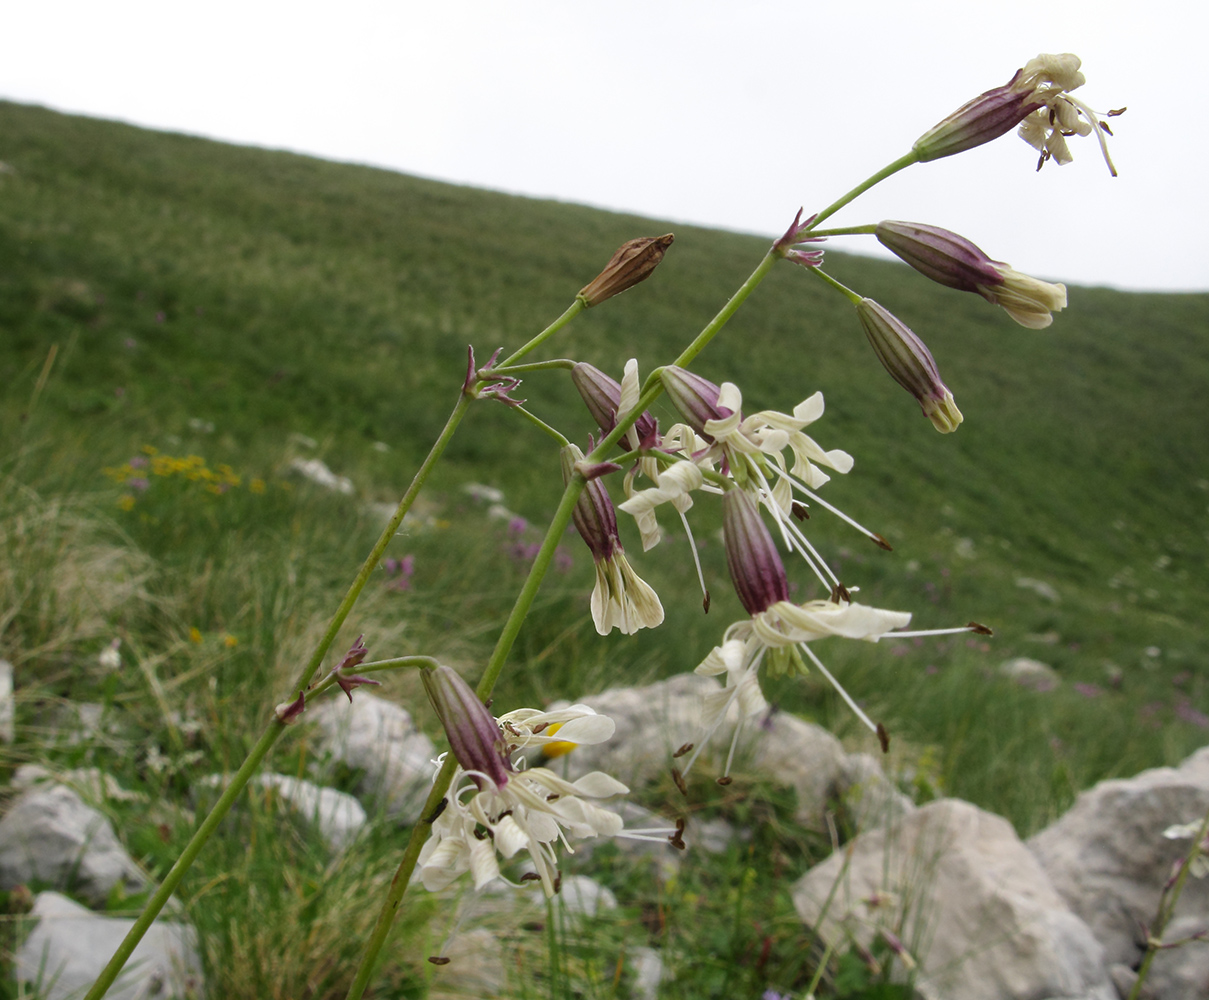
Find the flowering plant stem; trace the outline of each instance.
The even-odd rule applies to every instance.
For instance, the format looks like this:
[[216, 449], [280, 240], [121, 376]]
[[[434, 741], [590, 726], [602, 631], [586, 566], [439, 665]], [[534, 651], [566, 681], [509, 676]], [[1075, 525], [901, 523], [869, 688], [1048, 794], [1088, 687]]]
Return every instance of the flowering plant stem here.
[[[447, 792], [457, 764], [451, 753], [446, 758], [422, 809], [420, 821], [414, 826], [378, 917], [356, 976], [347, 994], [347, 1000], [361, 1000], [389, 933], [424, 844], [428, 838], [439, 807]], [[490, 698], [503, 667], [571, 519], [576, 504], [587, 482], [577, 471], [569, 481], [526, 580], [501, 633], [476, 690], [478, 697], [485, 702]], [[760, 283], [779, 258], [771, 249], [750, 276], [676, 360], [677, 365], [686, 365], [700, 353]], [[586, 461], [595, 462], [605, 457], [643, 411], [663, 390], [656, 378], [644, 392], [638, 404], [600, 443]], [[546, 331], [508, 359], [507, 365], [545, 337]], [[569, 309], [560, 320], [564, 322], [576, 313]]]
[[498, 368], [506, 368], [513, 365], [521, 358], [528, 354], [568, 323], [587, 307], [586, 303], [578, 297], [568, 309], [545, 329], [499, 364]]
[[919, 161], [919, 153], [914, 149], [888, 165], [852, 189], [819, 213], [809, 224], [804, 227], [804, 231], [813, 231], [823, 221], [878, 183], [908, 166]]
[[1202, 851], [1202, 846], [1209, 831], [1209, 812], [1208, 810], [1195, 836], [1188, 854], [1183, 858], [1175, 882], [1164, 889], [1160, 899], [1155, 925], [1147, 934], [1147, 949], [1136, 978], [1127, 1000], [1137, 1000], [1142, 994], [1142, 989], [1154, 959], [1163, 946], [1162, 935], [1176, 908], [1194, 861]]
[[[163, 880], [83, 1000], [100, 1000], [112, 985], [136, 947], [176, 889], [185, 874], [226, 815], [286, 726], [280, 719], [274, 717]], [[473, 397], [463, 392], [454, 408], [446, 424], [398, 505], [394, 514], [366, 559], [291, 691], [304, 692], [376, 567], [384, 552], [466, 413]]]
[[[362, 997], [386, 940], [424, 844], [428, 838], [439, 807], [449, 788], [457, 762], [453, 754], [448, 754], [423, 807], [420, 819], [413, 828], [401, 860], [382, 905], [355, 979], [347, 995], [347, 1000], [358, 1000]], [[501, 633], [475, 692], [484, 703], [489, 699], [508, 656], [534, 600], [559, 544], [571, 520], [573, 510], [586, 483], [582, 475], [575, 473], [567, 485], [532, 567]], [[623, 433], [626, 424], [619, 425]]]
[[810, 273], [846, 297], [855, 305], [861, 302], [862, 296], [847, 287], [818, 268], [810, 268]]

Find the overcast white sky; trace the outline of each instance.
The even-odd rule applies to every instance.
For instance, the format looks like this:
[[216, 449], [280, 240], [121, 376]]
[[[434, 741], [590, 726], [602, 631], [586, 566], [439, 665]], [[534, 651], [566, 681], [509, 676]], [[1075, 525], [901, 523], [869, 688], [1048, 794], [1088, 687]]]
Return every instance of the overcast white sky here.
[[[1191, 0], [1015, 0], [1011, 4], [944, 0], [613, 0], [450, 0], [346, 0], [342, 4], [245, 0], [38, 0], [7, 3], [0, 38], [0, 97], [159, 128], [369, 164], [461, 183], [767, 235], [782, 233], [800, 204], [816, 210], [905, 151], [919, 134], [975, 94], [1000, 84], [1036, 53], [1071, 51], [1081, 56], [1088, 82], [1077, 94], [1097, 111], [1129, 106], [1109, 143], [1121, 176], [1111, 179], [1093, 140], [1071, 140], [1076, 162], [1035, 173], [1036, 153], [1013, 135], [954, 158], [910, 167], [832, 219], [838, 227], [895, 218], [943, 225], [970, 238], [995, 258], [1046, 279], [1133, 289], [1209, 290], [1206, 254], [1206, 115], [1209, 5]], [[872, 237], [835, 240], [836, 247], [873, 249]]]

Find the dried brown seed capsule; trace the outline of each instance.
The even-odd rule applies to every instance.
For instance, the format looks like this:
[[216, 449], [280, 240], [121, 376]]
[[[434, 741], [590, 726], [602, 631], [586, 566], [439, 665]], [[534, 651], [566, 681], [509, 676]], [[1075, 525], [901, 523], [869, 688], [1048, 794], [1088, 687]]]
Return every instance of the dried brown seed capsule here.
[[600, 274], [581, 290], [577, 297], [588, 307], [597, 305], [639, 283], [647, 278], [660, 263], [667, 249], [674, 240], [674, 235], [670, 233], [660, 237], [634, 239], [626, 242], [618, 249]]

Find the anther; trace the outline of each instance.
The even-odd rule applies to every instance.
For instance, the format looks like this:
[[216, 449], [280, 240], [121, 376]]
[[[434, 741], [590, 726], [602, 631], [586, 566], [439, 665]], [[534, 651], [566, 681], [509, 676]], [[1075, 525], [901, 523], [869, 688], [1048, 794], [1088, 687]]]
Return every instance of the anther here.
[[988, 636], [993, 636], [994, 634], [993, 630], [987, 626], [973, 621], [969, 622], [967, 627], [976, 634]]
[[889, 542], [881, 535], [877, 533], [870, 533], [871, 540], [880, 548], [886, 551], [893, 551], [893, 549]]
[[685, 743], [678, 748], [672, 755], [673, 759], [681, 757], [690, 752], [694, 747], [694, 743]]
[[441, 956], [429, 956], [427, 961], [436, 966], [443, 966], [449, 964], [451, 960], [449, 957]]
[[430, 825], [434, 823], [444, 811], [448, 804], [448, 797], [443, 797], [434, 809], [433, 813], [428, 817], [422, 821]]
[[674, 767], [670, 770], [673, 781], [680, 792], [683, 796], [688, 797], [687, 785], [684, 778], [679, 769]]
[[730, 775], [725, 775], [716, 779], [716, 783], [721, 786], [728, 786], [732, 783], [733, 779]]
[[883, 724], [879, 722], [876, 728], [877, 735], [883, 754], [888, 754], [890, 739], [888, 732]]

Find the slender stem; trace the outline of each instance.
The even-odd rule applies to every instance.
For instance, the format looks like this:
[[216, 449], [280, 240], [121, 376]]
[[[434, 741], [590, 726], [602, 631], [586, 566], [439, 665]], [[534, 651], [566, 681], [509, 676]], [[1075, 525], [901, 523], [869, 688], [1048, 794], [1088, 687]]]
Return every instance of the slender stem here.
[[[413, 655], [360, 664], [355, 669], [357, 675], [383, 671], [410, 668], [435, 667], [440, 664], [435, 658], [421, 655]], [[304, 695], [306, 704], [310, 704], [319, 695], [338, 683], [335, 671], [307, 689]]]
[[[476, 691], [482, 702], [488, 700], [570, 521], [576, 504], [586, 484], [582, 475], [575, 473], [568, 483], [530, 571], [499, 637]], [[421, 821], [413, 827], [401, 861], [382, 906], [373, 932], [346, 1000], [360, 1000], [369, 982], [415, 867], [421, 849], [431, 832], [431, 823], [422, 817], [430, 817], [446, 793], [453, 774], [452, 754], [436, 779], [424, 808]], [[677, 365], [689, 364], [712, 339], [756, 288], [779, 258], [775, 250], [770, 250], [746, 281], [676, 360]], [[598, 461], [612, 449], [631, 425], [663, 390], [657, 379], [642, 395], [635, 409], [608, 434], [586, 460]], [[503, 364], [509, 365], [580, 311], [574, 307]]]
[[265, 756], [286, 727], [274, 717], [214, 806], [176, 861], [83, 1000], [100, 1000], [114, 982], [137, 945], [157, 917], [185, 874], [259, 766]]
[[820, 223], [875, 185], [893, 174], [918, 161], [918, 153], [913, 150], [879, 171], [851, 190], [819, 213], [804, 230], [813, 231]]
[[822, 230], [815, 229], [811, 231], [811, 235], [815, 237], [825, 237], [847, 235], [857, 235], [872, 234], [876, 233], [877, 224], [866, 224], [868, 225], [835, 228]]
[[816, 277], [821, 280], [846, 297], [855, 305], [859, 305], [863, 297], [861, 296], [818, 268], [812, 268], [808, 271]]
[[394, 513], [367, 557], [341, 603], [338, 607], [327, 629], [291, 691], [303, 692], [317, 670], [340, 629], [374, 571], [387, 547], [445, 449], [473, 400], [472, 396], [462, 392], [445, 426], [400, 501]]
[[568, 323], [576, 316], [587, 307], [583, 301], [577, 298], [567, 310], [547, 327], [528, 342], [499, 364], [498, 368], [505, 368], [513, 365], [521, 358], [529, 353]]
[[571, 359], [552, 359], [550, 360], [510, 366], [506, 368], [500, 367], [493, 367], [487, 370], [487, 374], [492, 377], [513, 375], [520, 373], [545, 370], [572, 369], [578, 363]]
[[[673, 364], [679, 367], [687, 367], [707, 345], [762, 281], [781, 256], [775, 249], [770, 249], [751, 274], [717, 314], [685, 349]], [[635, 411], [635, 419], [649, 403], [640, 402]]]
[[559, 431], [543, 421], [535, 415], [521, 406], [516, 406], [511, 408], [519, 413], [540, 429], [552, 437], [558, 442], [560, 447], [566, 447], [569, 443], [566, 437]]
[[[159, 914], [186, 872], [255, 772], [264, 757], [286, 727], [274, 717], [152, 897], [84, 999], [99, 1000], [114, 982], [136, 946]], [[462, 393], [445, 426], [400, 502], [394, 514], [358, 573], [311, 657], [304, 667], [291, 691], [304, 692], [406, 514], [465, 414], [473, 397]]]
[[[370, 980], [417, 862], [422, 847], [430, 834], [435, 811], [447, 792], [457, 763], [450, 753], [437, 777], [421, 814], [421, 820], [413, 827], [401, 860], [383, 903], [356, 976], [347, 995], [347, 1000], [360, 1000]], [[496, 682], [570, 521], [576, 503], [586, 483], [582, 476], [574, 474], [567, 486], [529, 573], [498, 639], [476, 692], [484, 703], [490, 698]]]
[[1171, 888], [1169, 899], [1167, 890], [1161, 895], [1155, 927], [1148, 932], [1147, 950], [1127, 1000], [1138, 1000], [1152, 963], [1161, 947], [1161, 937], [1182, 893], [1193, 862], [1201, 852], [1201, 846], [1209, 832], [1209, 812], [1207, 812], [1196, 835], [1191, 848], [1185, 857], [1175, 883]]

